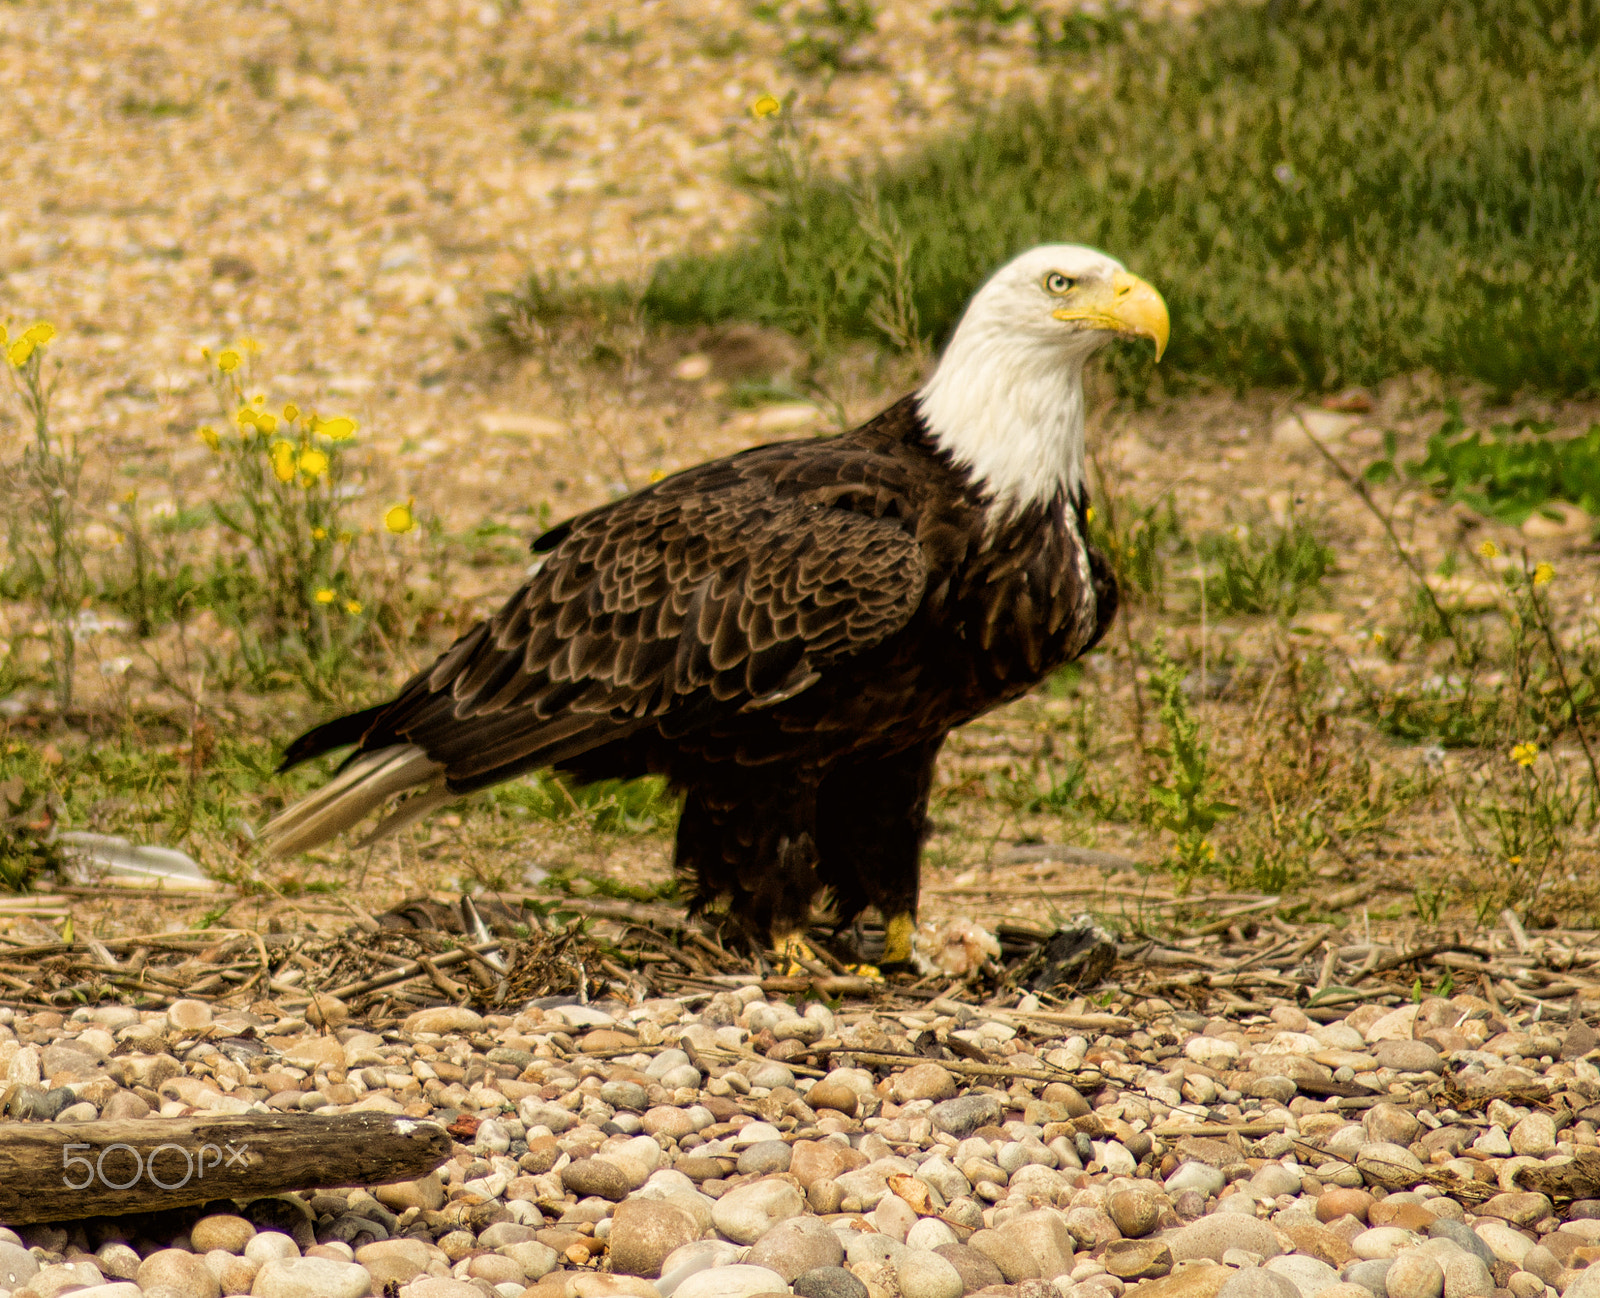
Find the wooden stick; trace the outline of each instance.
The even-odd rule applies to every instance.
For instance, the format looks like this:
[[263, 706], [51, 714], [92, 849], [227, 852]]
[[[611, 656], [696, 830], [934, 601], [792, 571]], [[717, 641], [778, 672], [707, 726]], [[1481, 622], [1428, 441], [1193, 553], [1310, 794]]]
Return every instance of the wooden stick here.
[[100, 1120], [60, 1125], [52, 1123], [0, 1123], [0, 1220], [12, 1225], [156, 1211], [229, 1198], [246, 1200], [305, 1189], [378, 1184], [414, 1179], [435, 1170], [452, 1153], [452, 1138], [439, 1125], [378, 1113], [366, 1112], [335, 1115], [246, 1114], [176, 1119]]
[[[1004, 1064], [979, 1064], [956, 1060], [930, 1060], [924, 1056], [855, 1049], [843, 1045], [835, 1054], [852, 1056], [858, 1063], [892, 1067], [905, 1067], [921, 1063], [934, 1062], [948, 1072], [965, 1077], [1002, 1077], [1041, 1081], [1089, 1081], [1089, 1077], [1063, 1069], [1041, 1069], [1009, 1066]], [[1103, 1079], [1095, 1072], [1091, 1085], [1099, 1086]]]

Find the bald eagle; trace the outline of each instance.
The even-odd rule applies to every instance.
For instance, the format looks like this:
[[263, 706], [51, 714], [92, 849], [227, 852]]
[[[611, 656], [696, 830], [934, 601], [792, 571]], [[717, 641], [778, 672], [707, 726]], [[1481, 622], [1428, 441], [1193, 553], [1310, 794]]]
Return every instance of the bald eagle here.
[[752, 941], [773, 942], [807, 924], [815, 897], [826, 892], [841, 926], [873, 905], [886, 921], [885, 964], [908, 960], [935, 759], [949, 731], [1020, 695], [1103, 637], [1117, 609], [1117, 588], [1105, 558], [1088, 544], [1084, 473], [1084, 361], [1111, 338], [1145, 336], [1163, 353], [1170, 325], [1161, 295], [1105, 254], [1077, 245], [1044, 245], [1015, 258], [976, 292], [927, 384], [845, 436], [765, 445], [689, 469], [558, 525], [533, 541], [537, 569], [494, 616], [470, 629], [386, 703], [321, 725], [290, 743], [280, 770], [353, 743], [337, 777], [272, 820], [262, 836], [280, 856], [315, 847], [407, 792], [371, 836], [383, 835], [464, 794], [543, 768], [581, 782], [659, 774], [683, 797], [674, 857], [697, 910], [724, 910]]

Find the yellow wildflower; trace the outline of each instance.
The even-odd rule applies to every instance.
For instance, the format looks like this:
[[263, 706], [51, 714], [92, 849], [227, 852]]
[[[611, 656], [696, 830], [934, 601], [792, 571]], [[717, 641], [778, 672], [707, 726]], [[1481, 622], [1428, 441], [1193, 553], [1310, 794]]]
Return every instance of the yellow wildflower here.
[[298, 468], [310, 479], [314, 480], [327, 471], [329, 464], [329, 457], [322, 451], [311, 447], [299, 453]]
[[1372, 643], [1376, 646], [1380, 646], [1384, 643], [1386, 638], [1384, 632], [1380, 630], [1374, 630], [1371, 634]]
[[262, 350], [261, 344], [253, 338], [247, 337], [243, 337], [237, 340], [236, 345], [239, 349], [249, 354], [254, 355], [260, 354]]
[[199, 428], [197, 435], [212, 451], [220, 451], [220, 440], [216, 431], [213, 427], [207, 425]]
[[336, 597], [335, 591], [329, 588], [320, 588], [314, 592], [314, 598], [317, 603], [325, 605], [333, 603]]
[[1086, 507], [1085, 516], [1087, 522], [1093, 523], [1095, 519], [1095, 512], [1094, 507], [1091, 505]]
[[293, 423], [298, 417], [300, 412], [297, 406], [292, 403], [287, 403], [283, 409], [283, 418], [286, 423]]
[[334, 441], [347, 440], [353, 436], [358, 426], [355, 420], [345, 417], [338, 417], [330, 420], [317, 419], [313, 421], [312, 431], [319, 433]]
[[0, 348], [2, 348], [7, 344], [9, 337], [6, 327], [0, 324]]
[[238, 351], [231, 349], [227, 349], [220, 353], [217, 359], [218, 369], [223, 373], [231, 373], [239, 367], [242, 359]]
[[339, 543], [348, 545], [355, 540], [355, 533], [349, 530], [341, 530], [337, 535], [336, 539]]
[[1555, 570], [1553, 565], [1547, 562], [1541, 562], [1536, 565], [1532, 577], [1533, 586], [1541, 586], [1555, 580]]
[[391, 533], [399, 535], [415, 529], [416, 521], [411, 508], [414, 498], [409, 498], [405, 505], [394, 505], [384, 513], [383, 520], [385, 528]]
[[19, 368], [25, 364], [35, 350], [35, 343], [25, 337], [21, 337], [9, 347], [6, 353], [8, 359], [13, 366]]
[[259, 427], [257, 413], [248, 406], [243, 406], [236, 413], [236, 420], [242, 432], [248, 428]]
[[273, 443], [269, 449], [274, 475], [281, 482], [287, 484], [293, 480], [295, 473], [295, 453], [293, 445], [286, 441], [280, 440]]
[[318, 541], [325, 540], [328, 534], [325, 528], [318, 526], [312, 528], [310, 534], [313, 539]]
[[1512, 761], [1525, 768], [1531, 767], [1538, 756], [1540, 751], [1537, 744], [1530, 742], [1516, 744], [1510, 751], [1509, 756]]
[[1485, 540], [1479, 545], [1477, 552], [1484, 560], [1492, 560], [1498, 557], [1500, 553], [1498, 546], [1491, 540]]
[[362, 604], [358, 601], [351, 599], [346, 601], [344, 607], [348, 615], [358, 615], [362, 610]]
[[1522, 862], [1522, 856], [1519, 854], [1515, 854], [1508, 857], [1508, 863], [1513, 866], [1519, 866]]
[[751, 104], [749, 110], [752, 116], [758, 119], [768, 118], [779, 114], [783, 108], [781, 102], [773, 95], [768, 93], [758, 96]]
[[658, 468], [651, 471], [649, 481], [653, 484], [661, 481], [665, 479], [667, 475], [663, 470]]
[[31, 341], [37, 346], [42, 346], [53, 340], [57, 332], [54, 326], [47, 322], [37, 322], [26, 330], [22, 336], [23, 339]]
[[255, 422], [260, 431], [269, 434], [275, 431], [278, 422], [276, 416], [268, 412], [261, 412], [256, 415]]

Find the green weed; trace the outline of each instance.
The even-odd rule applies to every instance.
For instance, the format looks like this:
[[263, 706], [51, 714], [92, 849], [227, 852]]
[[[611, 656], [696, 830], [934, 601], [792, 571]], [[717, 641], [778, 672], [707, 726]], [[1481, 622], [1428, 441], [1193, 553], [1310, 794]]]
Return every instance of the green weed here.
[[1184, 689], [1185, 669], [1170, 659], [1159, 639], [1154, 650], [1156, 666], [1149, 679], [1159, 706], [1159, 719], [1166, 733], [1166, 745], [1152, 752], [1165, 764], [1168, 783], [1151, 785], [1152, 823], [1174, 835], [1168, 862], [1183, 888], [1201, 876], [1226, 874], [1226, 869], [1209, 837], [1219, 822], [1240, 809], [1215, 797], [1217, 777], [1212, 765], [1209, 746], [1201, 733], [1200, 722], [1190, 714]]
[[[1468, 430], [1457, 405], [1438, 431], [1429, 438], [1424, 459], [1405, 465], [1408, 475], [1429, 485], [1439, 497], [1467, 504], [1484, 515], [1518, 527], [1536, 512], [1546, 511], [1553, 502], [1571, 502], [1590, 514], [1600, 514], [1600, 424], [1592, 425], [1585, 434], [1562, 438], [1549, 436], [1554, 425], [1530, 419], [1492, 425], [1488, 431]], [[1368, 467], [1368, 475], [1379, 481], [1393, 472], [1393, 459], [1385, 458]]]
[[1335, 555], [1299, 518], [1291, 518], [1284, 527], [1268, 524], [1236, 526], [1224, 532], [1200, 537], [1196, 545], [1204, 564], [1206, 595], [1211, 612], [1222, 614], [1269, 614], [1284, 620], [1292, 619], [1308, 599], [1319, 594], [1323, 578], [1335, 568]]
[[[1117, 41], [1065, 59], [1062, 87], [1048, 99], [1003, 105], [871, 178], [910, 247], [915, 312], [927, 340], [946, 337], [975, 286], [1007, 257], [1038, 241], [1066, 239], [1108, 248], [1163, 289], [1174, 317], [1168, 367], [1242, 389], [1252, 384], [1342, 385], [1425, 368], [1481, 380], [1499, 389], [1585, 390], [1600, 380], [1600, 351], [1590, 345], [1600, 316], [1600, 224], [1590, 219], [1600, 175], [1600, 125], [1591, 90], [1600, 79], [1600, 8], [1590, 0], [1473, 0], [1443, 8], [1422, 0], [1289, 0], [1205, 7], [1194, 20], [1120, 26]], [[868, 313], [879, 291], [852, 199], [862, 182], [817, 179], [758, 219], [748, 244], [722, 254], [673, 258], [659, 265], [644, 301], [652, 318], [673, 323], [745, 318], [786, 326], [816, 316], [830, 341], [877, 334]], [[1125, 387], [1142, 391], [1150, 375], [1148, 352], [1121, 348], [1110, 360]], [[1084, 75], [1095, 79], [1088, 93], [1069, 88]]]
[[779, 27], [787, 37], [782, 52], [785, 62], [797, 72], [830, 77], [862, 65], [858, 44], [876, 31], [876, 12], [870, 0], [772, 0], [753, 6], [754, 17]]

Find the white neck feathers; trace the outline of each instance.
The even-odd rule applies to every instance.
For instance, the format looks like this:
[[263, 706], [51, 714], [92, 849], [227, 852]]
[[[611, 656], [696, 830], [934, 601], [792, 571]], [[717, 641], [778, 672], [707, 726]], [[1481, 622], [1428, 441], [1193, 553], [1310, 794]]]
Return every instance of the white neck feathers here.
[[969, 316], [949, 343], [937, 369], [918, 394], [918, 407], [936, 443], [988, 493], [1004, 515], [1050, 501], [1060, 489], [1075, 497], [1082, 482], [1084, 453], [1084, 399], [1081, 370], [1089, 350], [1019, 346], [1017, 337]]

